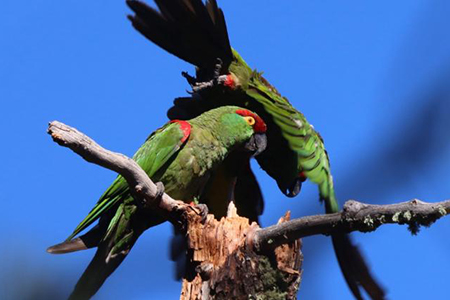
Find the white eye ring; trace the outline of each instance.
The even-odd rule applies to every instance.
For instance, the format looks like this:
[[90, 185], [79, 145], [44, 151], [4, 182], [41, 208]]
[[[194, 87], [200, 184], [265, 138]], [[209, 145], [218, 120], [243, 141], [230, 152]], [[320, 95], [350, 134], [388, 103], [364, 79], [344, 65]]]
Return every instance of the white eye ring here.
[[250, 126], [253, 126], [256, 122], [254, 118], [250, 116], [246, 116], [244, 117], [243, 117]]

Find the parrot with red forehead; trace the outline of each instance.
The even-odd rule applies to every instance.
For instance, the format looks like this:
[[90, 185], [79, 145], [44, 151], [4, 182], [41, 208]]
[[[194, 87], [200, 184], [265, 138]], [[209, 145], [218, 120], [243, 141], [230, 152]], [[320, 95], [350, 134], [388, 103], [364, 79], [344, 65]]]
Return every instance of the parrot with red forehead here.
[[[224, 106], [204, 113], [188, 121], [174, 120], [152, 133], [136, 153], [133, 158], [154, 182], [162, 182], [165, 192], [175, 199], [190, 203], [195, 200], [206, 202], [212, 200], [216, 203], [207, 203], [209, 211], [217, 217], [225, 215], [229, 200], [235, 200], [237, 207], [246, 207], [245, 198], [238, 194], [238, 186], [246, 183], [239, 183], [236, 178], [240, 174], [252, 175], [248, 165], [250, 158], [263, 152], [266, 146], [266, 125], [260, 117], [249, 110], [234, 106]], [[75, 287], [70, 299], [87, 299], [94, 295], [111, 273], [118, 267], [128, 254], [138, 238], [144, 231], [165, 221], [163, 217], [153, 211], [140, 207], [132, 195], [125, 179], [120, 174], [100, 198], [95, 206], [87, 216], [75, 229], [65, 242], [48, 248], [48, 253], [59, 254], [98, 247], [96, 254]], [[98, 224], [81, 237], [74, 238], [98, 219]], [[215, 197], [217, 181], [223, 189], [223, 195]], [[258, 217], [259, 212], [249, 214]]]
[[[155, 0], [158, 9], [152, 8], [141, 1], [127, 0], [126, 2], [135, 14], [128, 17], [135, 29], [157, 45], [176, 56], [196, 66], [196, 78], [183, 72], [193, 89], [190, 97], [177, 98], [168, 113], [169, 119], [189, 119], [213, 108], [228, 105], [238, 105], [256, 112], [267, 124], [267, 136], [268, 144], [266, 150], [256, 158], [259, 164], [277, 183], [281, 191], [289, 197], [295, 197], [300, 191], [302, 182], [308, 179], [318, 185], [320, 200], [325, 202], [326, 213], [334, 213], [340, 210], [335, 194], [328, 155], [325, 149], [323, 139], [303, 115], [264, 78], [261, 73], [251, 69], [237, 51], [230, 46], [224, 15], [215, 0], [210, 0], [205, 3], [201, 0]], [[372, 299], [384, 299], [386, 293], [373, 278], [360, 252], [352, 243], [349, 236], [343, 233], [332, 234], [332, 241], [341, 270], [355, 298], [362, 299], [361, 289], [365, 290]]]

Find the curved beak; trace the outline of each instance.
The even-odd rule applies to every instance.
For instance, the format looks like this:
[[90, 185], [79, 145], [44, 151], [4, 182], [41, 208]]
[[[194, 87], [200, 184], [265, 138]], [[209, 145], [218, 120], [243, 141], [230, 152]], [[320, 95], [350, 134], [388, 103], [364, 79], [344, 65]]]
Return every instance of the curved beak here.
[[296, 178], [295, 180], [288, 185], [284, 185], [279, 182], [277, 182], [280, 189], [282, 191], [284, 195], [291, 198], [296, 196], [300, 193], [303, 181], [299, 178]]
[[253, 156], [257, 156], [258, 155], [266, 149], [267, 143], [267, 139], [265, 133], [255, 133], [249, 140], [245, 145], [245, 149], [251, 152], [253, 152]]

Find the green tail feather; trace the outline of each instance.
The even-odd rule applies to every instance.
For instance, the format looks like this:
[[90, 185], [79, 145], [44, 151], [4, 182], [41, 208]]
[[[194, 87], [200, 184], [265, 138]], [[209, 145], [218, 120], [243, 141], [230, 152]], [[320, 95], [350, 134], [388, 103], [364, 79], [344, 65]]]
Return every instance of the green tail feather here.
[[77, 226], [73, 232], [65, 241], [69, 241], [71, 240], [81, 232], [89, 226], [98, 219], [99, 219], [102, 214], [113, 206], [122, 198], [119, 197], [114, 198], [116, 199], [111, 200], [108, 198], [102, 199], [98, 203], [90, 212], [86, 218], [82, 220], [78, 226]]

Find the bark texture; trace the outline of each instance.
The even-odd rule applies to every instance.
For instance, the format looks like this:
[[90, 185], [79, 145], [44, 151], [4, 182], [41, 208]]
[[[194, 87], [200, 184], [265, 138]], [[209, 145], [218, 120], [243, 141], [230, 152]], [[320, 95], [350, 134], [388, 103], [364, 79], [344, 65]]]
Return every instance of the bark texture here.
[[[187, 218], [187, 242], [188, 248], [187, 253], [188, 257], [187, 274], [184, 279], [180, 299], [184, 300], [203, 299], [295, 299], [301, 280], [301, 266], [303, 259], [300, 240], [279, 246], [272, 251], [262, 254], [256, 253], [251, 245], [247, 244], [247, 237], [254, 234], [259, 227], [256, 223], [249, 224], [248, 219], [238, 216], [233, 204], [231, 202], [228, 216], [218, 221], [210, 214], [203, 224], [199, 216], [191, 213]], [[278, 223], [282, 223], [289, 220], [289, 212]]]
[[338, 213], [312, 216], [303, 217], [281, 224], [271, 226], [258, 230], [254, 237], [254, 243], [256, 248], [260, 250], [271, 249], [294, 239], [320, 234], [328, 235], [334, 232], [350, 232], [354, 231], [367, 232], [373, 231], [383, 224], [392, 224], [407, 225], [411, 233], [415, 235], [419, 232], [421, 226], [429, 227], [436, 221], [442, 217], [450, 213], [450, 200], [434, 203], [429, 203], [421, 201], [416, 198], [407, 202], [385, 205], [375, 205], [365, 204], [354, 200], [350, 200], [345, 203], [343, 211]]

